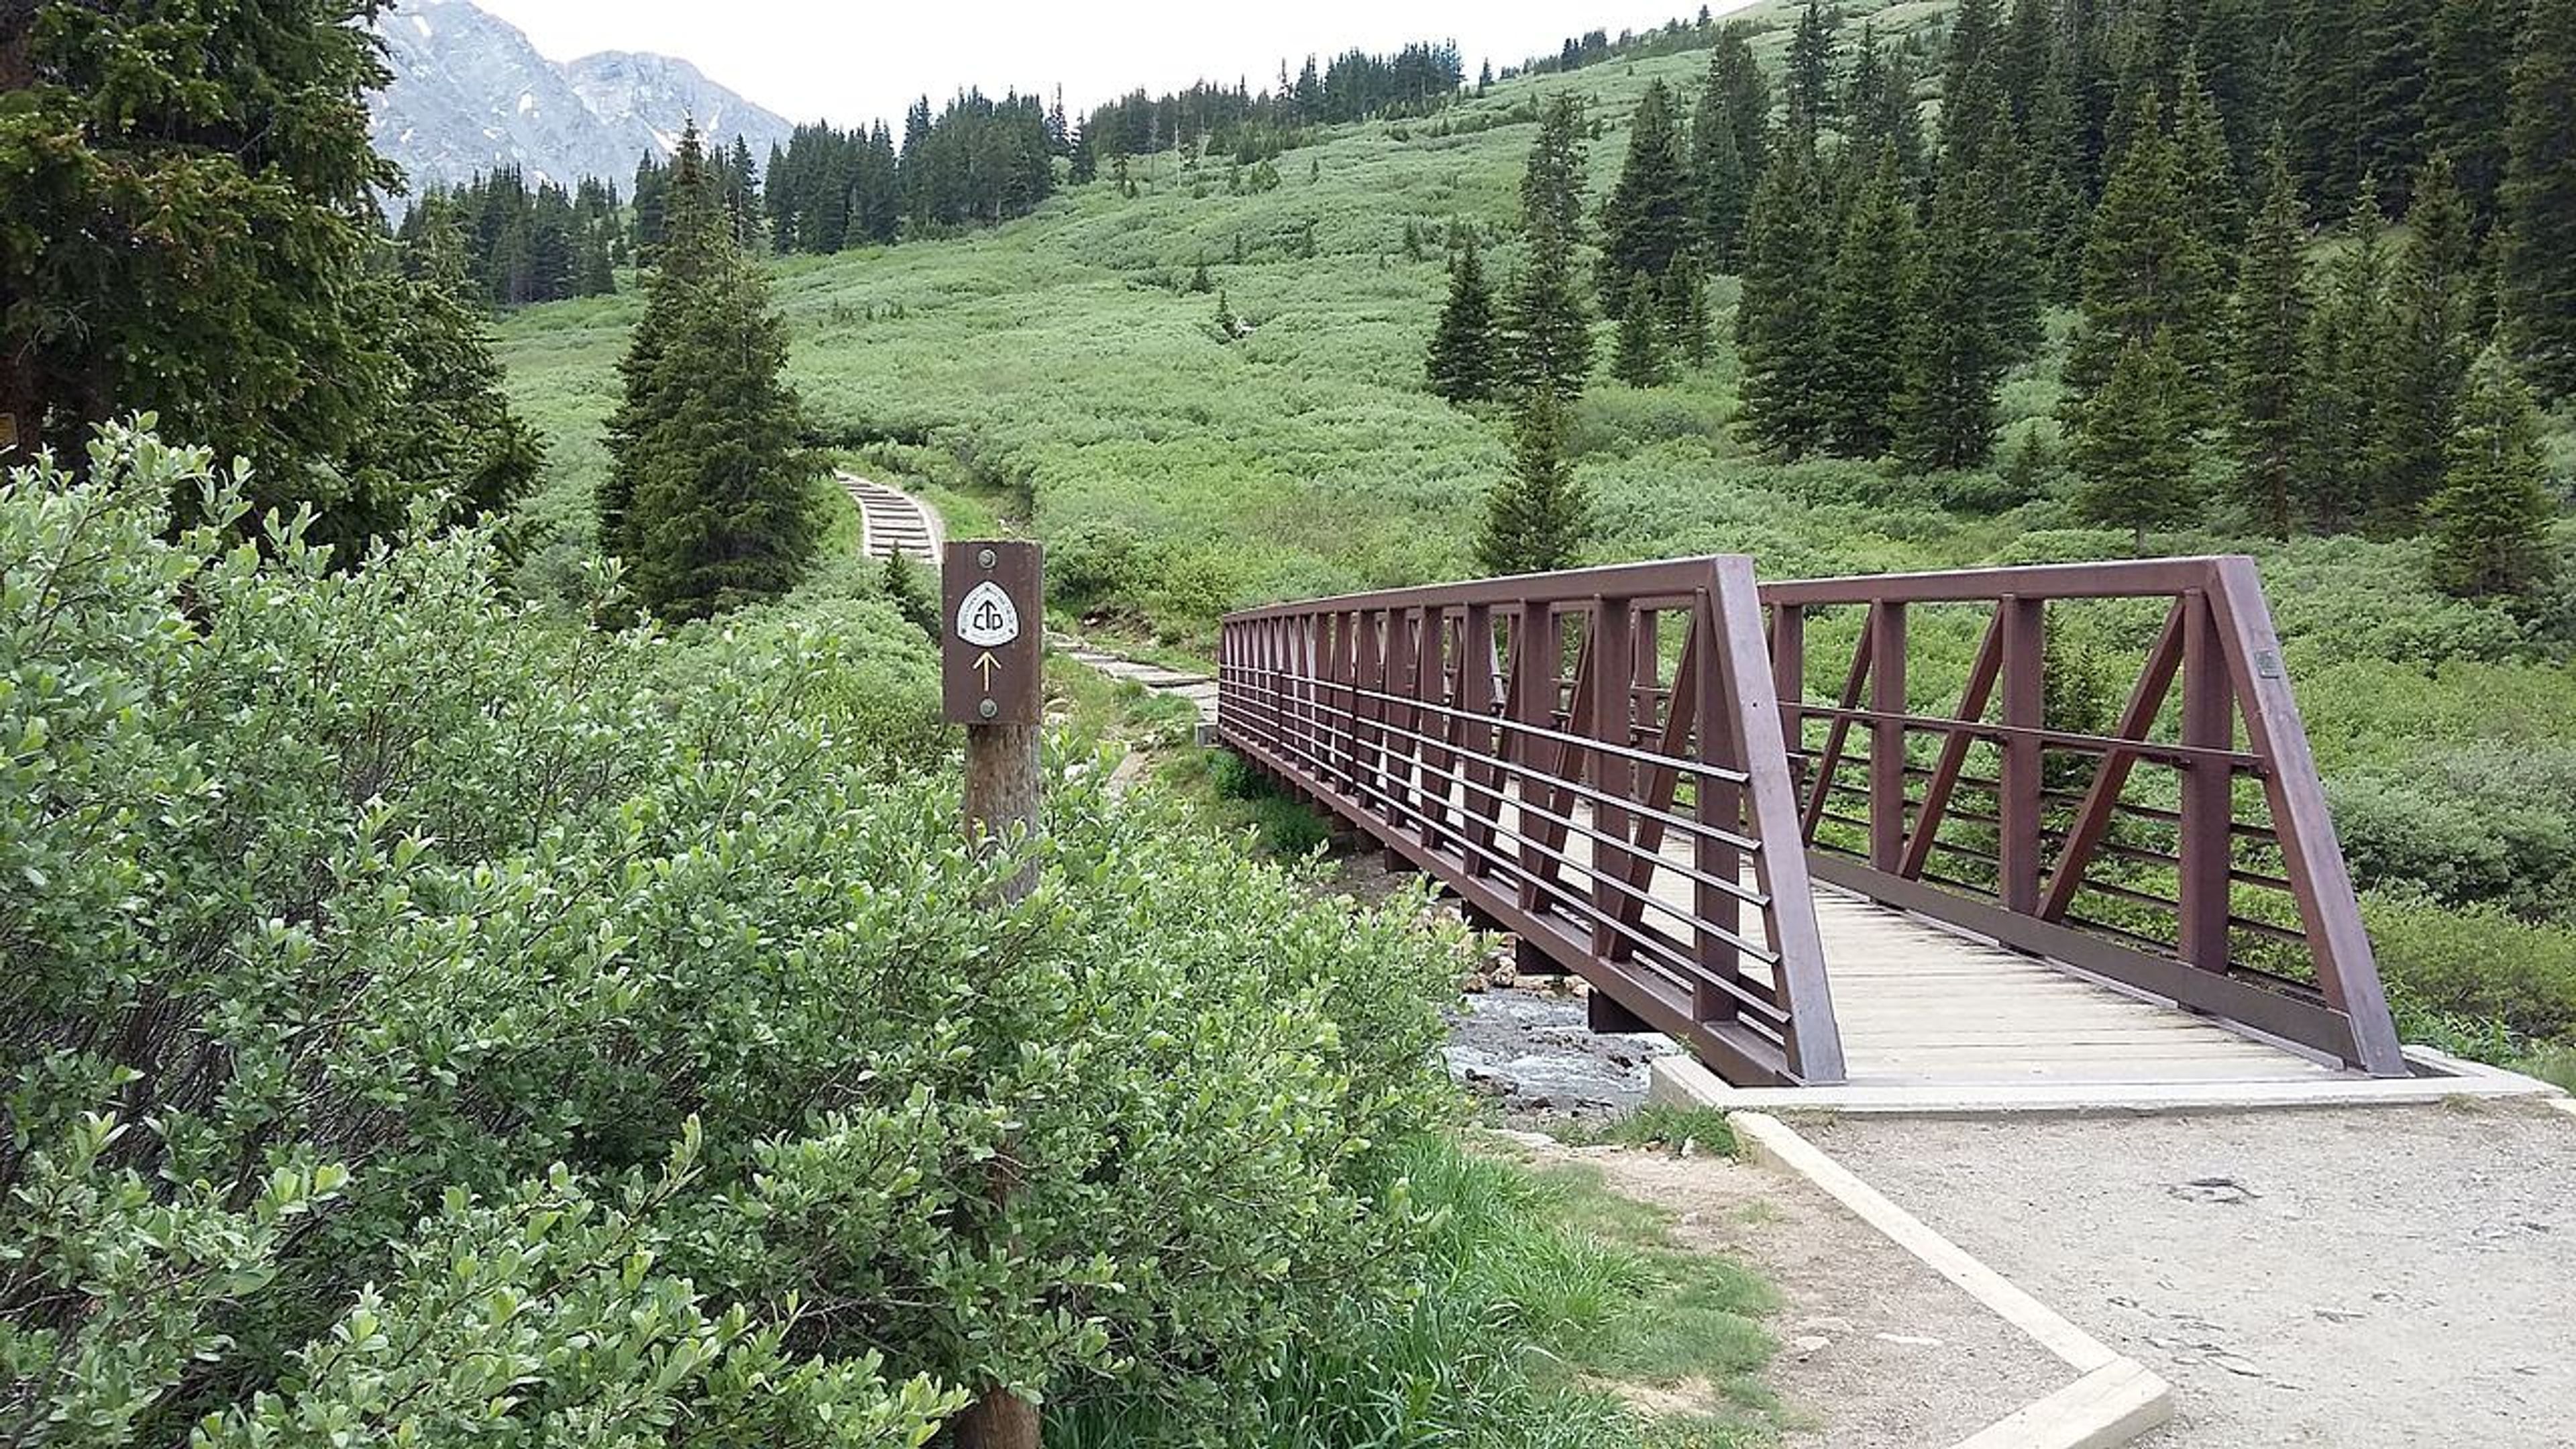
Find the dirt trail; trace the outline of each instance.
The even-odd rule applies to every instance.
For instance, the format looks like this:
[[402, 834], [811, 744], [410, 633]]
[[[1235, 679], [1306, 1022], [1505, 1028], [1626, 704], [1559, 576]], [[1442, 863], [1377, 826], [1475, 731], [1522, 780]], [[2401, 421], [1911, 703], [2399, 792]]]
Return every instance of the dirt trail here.
[[2563, 1449], [2576, 1442], [2576, 1118], [2540, 1105], [2500, 1105], [2043, 1122], [1841, 1121], [1801, 1124], [1801, 1130], [1861, 1177], [2037, 1297], [2176, 1385], [2175, 1421], [2139, 1443], [2151, 1449], [2477, 1445], [2485, 1449]]
[[1749, 1267], [1777, 1290], [1781, 1307], [1767, 1324], [1783, 1346], [1764, 1377], [1787, 1406], [1787, 1449], [1934, 1449], [1962, 1440], [2001, 1416], [2074, 1380], [2074, 1372], [1802, 1180], [1728, 1159], [1537, 1143], [1515, 1135], [1536, 1162], [1576, 1162], [1594, 1167], [1613, 1191], [1675, 1213], [1674, 1240], [1690, 1250], [1724, 1255]]

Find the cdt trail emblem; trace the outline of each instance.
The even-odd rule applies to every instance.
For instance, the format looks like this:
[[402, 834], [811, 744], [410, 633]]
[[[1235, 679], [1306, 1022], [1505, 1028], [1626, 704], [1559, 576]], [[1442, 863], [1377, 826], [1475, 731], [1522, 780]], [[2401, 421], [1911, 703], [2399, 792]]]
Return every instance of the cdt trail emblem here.
[[951, 722], [972, 725], [1035, 725], [1043, 721], [1043, 573], [1041, 549], [1033, 542], [1008, 540], [950, 541], [944, 550], [941, 574], [943, 613], [950, 626], [941, 642], [943, 717]]
[[1021, 630], [1017, 607], [1004, 589], [995, 581], [987, 580], [977, 584], [968, 592], [958, 608], [955, 621], [955, 633], [967, 645], [981, 649], [997, 648], [1016, 641]]

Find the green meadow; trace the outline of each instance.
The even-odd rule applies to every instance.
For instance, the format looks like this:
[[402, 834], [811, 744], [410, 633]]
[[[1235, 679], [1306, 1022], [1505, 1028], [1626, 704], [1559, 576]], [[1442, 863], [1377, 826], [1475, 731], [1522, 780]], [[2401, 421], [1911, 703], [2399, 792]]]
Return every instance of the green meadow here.
[[[1588, 104], [1591, 196], [1606, 193], [1625, 150], [1624, 118], [1652, 80], [1695, 99], [1708, 53], [1696, 50], [1504, 82], [1431, 118], [1339, 126], [1278, 157], [1273, 189], [1225, 156], [1136, 158], [1131, 197], [1110, 179], [1061, 192], [1031, 217], [974, 237], [775, 262], [775, 293], [796, 337], [791, 368], [820, 437], [859, 468], [925, 494], [963, 528], [1010, 527], [1047, 544], [1051, 602], [1065, 616], [1163, 652], [1206, 657], [1224, 611], [1255, 602], [1466, 576], [1485, 491], [1509, 466], [1506, 416], [1448, 406], [1423, 387], [1423, 348], [1446, 290], [1445, 237], [1472, 228], [1497, 279], [1517, 269], [1518, 182], [1542, 97], [1570, 89]], [[2576, 584], [2524, 615], [2447, 598], [2425, 583], [2421, 542], [2348, 536], [2275, 543], [2214, 512], [2198, 529], [2152, 536], [2153, 552], [2256, 554], [2383, 956], [2412, 1034], [2512, 1059], [2576, 1028]], [[1573, 442], [1595, 519], [1587, 556], [1602, 562], [1726, 551], [1752, 553], [1767, 578], [2126, 556], [2130, 538], [2081, 525], [2060, 467], [1907, 479], [1873, 463], [1768, 463], [1737, 437], [1731, 278], [1712, 287], [1717, 343], [1708, 366], [1643, 391], [1597, 376], [1573, 418]], [[589, 500], [624, 337], [641, 305], [627, 295], [526, 309], [501, 327], [514, 397], [552, 440], [552, 473], [529, 515], [545, 529], [532, 569], [563, 571], [589, 551]], [[2053, 448], [2065, 317], [2046, 351], [2005, 384], [2003, 458], [2032, 436]], [[2137, 626], [2110, 619], [2090, 642], [2106, 690], [2126, 689]], [[1900, 43], [1942, 4], [1845, 5]], [[2576, 472], [2576, 428], [2559, 417], [2550, 438], [2555, 472]], [[1756, 8], [1766, 58], [1786, 42], [1786, 7]], [[1917, 708], [1943, 708], [1944, 670], [1914, 678]]]

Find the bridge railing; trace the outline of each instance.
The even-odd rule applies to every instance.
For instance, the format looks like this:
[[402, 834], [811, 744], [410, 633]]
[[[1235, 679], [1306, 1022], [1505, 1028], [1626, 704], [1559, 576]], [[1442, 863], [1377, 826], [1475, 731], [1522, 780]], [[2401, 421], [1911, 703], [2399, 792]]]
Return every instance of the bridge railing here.
[[[1772, 665], [1798, 767], [1801, 824], [1817, 877], [2336, 1056], [2372, 1074], [2403, 1075], [2406, 1068], [2252, 560], [2214, 557], [1800, 581], [1765, 585]], [[2088, 721], [2068, 675], [2127, 686], [2113, 722]], [[2105, 649], [2144, 639], [2133, 668], [2101, 673]], [[2081, 625], [2085, 655], [2056, 638], [2061, 622]], [[1979, 637], [1963, 677], [1954, 668], [1964, 638]]]
[[1716, 557], [1396, 591], [1254, 609], [1226, 619], [1220, 655], [1220, 736], [1231, 749], [1445, 883], [1474, 915], [1584, 978], [1637, 1021], [1674, 1036], [1736, 1082], [1834, 1083], [1844, 1076], [1784, 735], [1751, 561]]

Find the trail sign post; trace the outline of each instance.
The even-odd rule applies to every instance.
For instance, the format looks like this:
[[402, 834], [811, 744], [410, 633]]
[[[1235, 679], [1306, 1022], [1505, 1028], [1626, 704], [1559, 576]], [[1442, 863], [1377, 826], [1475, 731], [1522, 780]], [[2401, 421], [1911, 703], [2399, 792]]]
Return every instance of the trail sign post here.
[[[1042, 796], [1039, 743], [1042, 703], [1043, 574], [1041, 549], [1033, 543], [992, 540], [948, 542], [942, 559], [943, 631], [941, 642], [944, 717], [967, 727], [963, 822], [968, 841], [983, 854], [1010, 848], [1012, 839], [1036, 828]], [[959, 1449], [1039, 1449], [1040, 1424], [1037, 1406], [998, 1383], [984, 1385], [951, 1426]], [[1001, 905], [1023, 899], [1035, 886], [1036, 866], [1032, 856], [998, 887]], [[998, 1172], [988, 1190], [998, 1204], [1014, 1194], [1009, 1172]]]
[[1034, 725], [1040, 723], [1043, 608], [1041, 549], [1034, 543], [1013, 541], [952, 541], [945, 546], [942, 572], [945, 628], [942, 641], [944, 715], [951, 722], [971, 726]]

